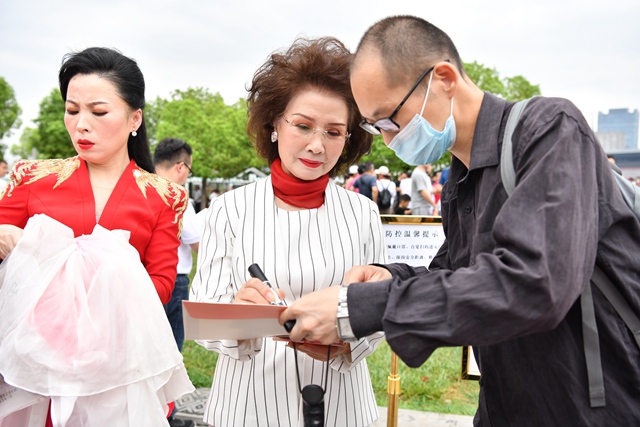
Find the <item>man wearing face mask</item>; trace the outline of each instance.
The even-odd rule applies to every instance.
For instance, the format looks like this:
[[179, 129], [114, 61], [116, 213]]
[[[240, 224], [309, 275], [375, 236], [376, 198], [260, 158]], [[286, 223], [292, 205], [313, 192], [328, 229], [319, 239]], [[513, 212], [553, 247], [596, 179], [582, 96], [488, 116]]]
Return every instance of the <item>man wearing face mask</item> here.
[[599, 339], [603, 386], [590, 392], [583, 342], [580, 295], [590, 287], [590, 277], [596, 263], [613, 283], [636, 315], [640, 315], [640, 223], [626, 204], [614, 182], [604, 153], [580, 111], [567, 100], [537, 97], [528, 104], [513, 134], [513, 159], [516, 175], [515, 191], [508, 197], [500, 177], [500, 154], [505, 125], [513, 104], [479, 89], [464, 72], [459, 54], [447, 34], [420, 18], [401, 16], [384, 19], [369, 29], [358, 46], [351, 72], [352, 91], [364, 120], [361, 126], [373, 133], [381, 133], [386, 144], [404, 161], [414, 165], [434, 163], [448, 150], [453, 154], [450, 176], [441, 193], [443, 225], [447, 238], [428, 269], [399, 264], [354, 267], [345, 276], [346, 287], [325, 289], [299, 298], [281, 315], [280, 322], [297, 319], [290, 336], [292, 340], [319, 340], [326, 344], [383, 331], [392, 349], [410, 366], [419, 366], [440, 346], [473, 345], [481, 373], [479, 405], [474, 422], [475, 426], [617, 426], [640, 425], [640, 351], [633, 335], [605, 297], [594, 286], [592, 292]]

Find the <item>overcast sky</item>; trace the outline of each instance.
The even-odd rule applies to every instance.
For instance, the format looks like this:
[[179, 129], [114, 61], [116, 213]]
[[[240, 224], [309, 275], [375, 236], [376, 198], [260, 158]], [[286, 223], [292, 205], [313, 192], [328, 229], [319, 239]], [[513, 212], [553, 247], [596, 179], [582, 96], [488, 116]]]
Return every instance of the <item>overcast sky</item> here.
[[[465, 62], [476, 61], [498, 71], [503, 78], [521, 75], [540, 87], [543, 95], [564, 97], [574, 101], [595, 129], [598, 111], [606, 112], [611, 108], [640, 109], [640, 0], [541, 0], [523, 2], [512, 0], [459, 1], [403, 0], [244, 1], [92, 0], [1, 0], [0, 5], [0, 73], [14, 89], [22, 112], [23, 126], [33, 126], [41, 100], [57, 85], [57, 73], [64, 53], [92, 46], [113, 47], [138, 61], [147, 83], [146, 99], [166, 98], [176, 89], [203, 87], [214, 93], [218, 91], [229, 105], [245, 95], [245, 87], [255, 71], [272, 51], [288, 46], [298, 36], [336, 36], [353, 50], [366, 29], [382, 17], [398, 14], [412, 14], [426, 19], [449, 34]], [[4, 142], [18, 141], [21, 129]]]

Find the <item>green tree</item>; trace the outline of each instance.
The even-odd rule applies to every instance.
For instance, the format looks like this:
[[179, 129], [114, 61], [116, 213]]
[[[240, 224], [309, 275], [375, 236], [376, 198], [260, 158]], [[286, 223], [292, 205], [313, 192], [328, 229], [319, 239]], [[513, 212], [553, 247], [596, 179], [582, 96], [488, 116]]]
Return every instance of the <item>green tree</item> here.
[[513, 77], [509, 77], [505, 79], [506, 83], [505, 93], [504, 95], [505, 99], [512, 101], [518, 101], [542, 94], [538, 85], [534, 85], [532, 84], [522, 76], [515, 76]]
[[188, 142], [193, 147], [193, 170], [195, 175], [208, 179], [218, 177], [230, 178], [237, 175], [250, 166], [261, 167], [267, 164], [257, 156], [245, 132], [247, 116], [245, 103], [242, 99], [232, 105], [226, 105], [220, 94], [213, 94], [202, 88], [190, 88], [185, 91], [177, 91], [172, 94], [171, 100], [164, 101], [158, 100], [154, 101], [153, 113], [148, 117], [155, 122], [155, 139], [159, 141], [166, 137], [180, 138]]
[[[19, 118], [21, 110], [16, 100], [14, 90], [4, 78], [0, 76], [0, 140], [9, 135], [11, 130], [20, 126], [21, 122]], [[3, 153], [6, 147], [4, 144], [0, 144], [0, 151]]]
[[533, 85], [522, 76], [518, 76], [502, 78], [495, 69], [491, 69], [474, 61], [475, 62], [463, 64], [465, 72], [469, 77], [481, 90], [490, 92], [496, 95], [502, 96], [505, 99], [511, 101], [517, 101], [535, 96], [541, 94], [539, 85]]
[[11, 148], [11, 153], [16, 156], [22, 159], [27, 159], [36, 157], [37, 153], [35, 149], [34, 141], [38, 138], [37, 128], [26, 127], [23, 131], [20, 137], [20, 144], [13, 145]]
[[374, 138], [370, 152], [366, 155], [362, 157], [359, 163], [361, 164], [367, 161], [371, 161], [375, 166], [376, 168], [383, 165], [388, 167], [390, 171], [393, 175], [396, 175], [403, 171], [412, 170], [414, 167], [407, 164], [397, 157], [393, 151], [386, 146], [381, 136], [374, 136]]
[[463, 65], [465, 72], [469, 77], [481, 90], [490, 92], [497, 95], [504, 95], [505, 91], [505, 85], [498, 73], [497, 70], [488, 68], [475, 61], [471, 63], [464, 63]]
[[155, 100], [147, 102], [145, 107], [143, 116], [144, 116], [147, 129], [148, 138], [152, 146], [158, 143], [156, 136], [156, 130], [162, 110], [167, 101], [159, 97], [158, 96]]
[[31, 156], [35, 152], [36, 157], [41, 159], [62, 158], [70, 157], [76, 155], [76, 152], [71, 141], [68, 133], [64, 124], [64, 119], [65, 105], [58, 88], [54, 88], [48, 96], [44, 98], [40, 104], [38, 116], [34, 121], [37, 125], [35, 131], [29, 128], [24, 131], [20, 140], [21, 144], [12, 151], [17, 152]]

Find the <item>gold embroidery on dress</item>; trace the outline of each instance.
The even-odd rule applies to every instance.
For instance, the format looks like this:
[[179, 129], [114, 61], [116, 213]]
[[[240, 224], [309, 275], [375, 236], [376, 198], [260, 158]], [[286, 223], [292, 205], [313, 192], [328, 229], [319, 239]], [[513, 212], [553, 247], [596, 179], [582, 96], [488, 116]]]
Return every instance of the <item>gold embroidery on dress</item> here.
[[1, 200], [5, 195], [10, 198], [15, 187], [22, 184], [25, 177], [30, 176], [23, 184], [30, 184], [48, 176], [52, 174], [57, 174], [57, 179], [53, 189], [57, 188], [61, 184], [71, 176], [80, 166], [80, 161], [77, 156], [72, 158], [62, 159], [36, 160], [29, 160], [19, 161], [13, 169], [11, 175], [11, 179], [5, 190], [0, 195]]
[[[178, 237], [182, 230], [182, 221], [178, 220], [187, 208], [186, 193], [182, 192], [182, 187], [166, 179], [143, 170], [134, 170], [133, 174], [137, 184], [146, 199], [146, 190], [147, 186], [153, 187], [166, 205], [170, 207], [176, 212], [173, 223], [179, 223], [179, 228]], [[170, 203], [169, 199], [173, 200]]]

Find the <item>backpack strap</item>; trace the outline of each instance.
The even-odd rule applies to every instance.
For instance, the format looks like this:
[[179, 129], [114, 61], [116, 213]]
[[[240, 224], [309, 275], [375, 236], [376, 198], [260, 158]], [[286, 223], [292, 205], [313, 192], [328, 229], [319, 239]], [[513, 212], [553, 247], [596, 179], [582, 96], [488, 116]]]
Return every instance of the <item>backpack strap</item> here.
[[[590, 403], [591, 407], [600, 407], [605, 406], [605, 393], [598, 333], [591, 287], [587, 285], [580, 298], [582, 317], [583, 343], [588, 377]], [[513, 160], [513, 147], [512, 136], [522, 113], [529, 99], [515, 103], [509, 114], [504, 132], [501, 155], [500, 169], [503, 186], [508, 196], [512, 194], [515, 188], [516, 175]], [[609, 299], [608, 292], [602, 291], [599, 284], [603, 283], [602, 276], [608, 281], [612, 290], [618, 295], [625, 305], [626, 302], [600, 268], [596, 266], [591, 280], [599, 287], [604, 295]], [[634, 333], [636, 340], [640, 340], [637, 332], [640, 332], [640, 321], [637, 328], [629, 327]], [[609, 300], [616, 310], [622, 316], [617, 305]], [[610, 286], [604, 285], [608, 291]]]
[[[602, 369], [601, 365], [597, 327], [595, 321], [595, 312], [593, 303], [591, 286], [587, 286], [581, 297], [581, 303], [583, 322], [583, 335], [585, 355], [589, 385], [589, 390], [591, 407], [600, 407], [605, 406], [605, 396]], [[640, 348], [640, 320], [608, 277], [596, 264], [591, 277], [591, 283], [599, 289], [620, 316], [632, 333], [637, 344]]]
[[590, 407], [605, 407], [605, 393], [598, 332], [595, 314], [595, 307], [593, 302], [592, 287], [588, 284], [581, 295], [580, 300], [582, 319], [583, 345], [586, 365], [589, 390]]
[[632, 333], [637, 344], [640, 348], [640, 318], [636, 315], [622, 295], [604, 272], [596, 265], [590, 281], [599, 288], [599, 289], [605, 296], [609, 302], [615, 309]]
[[502, 183], [508, 196], [512, 194], [515, 188], [516, 175], [513, 160], [513, 149], [512, 136], [519, 121], [521, 115], [524, 109], [530, 100], [531, 99], [525, 99], [514, 104], [509, 114], [504, 132], [501, 156], [500, 167]]

